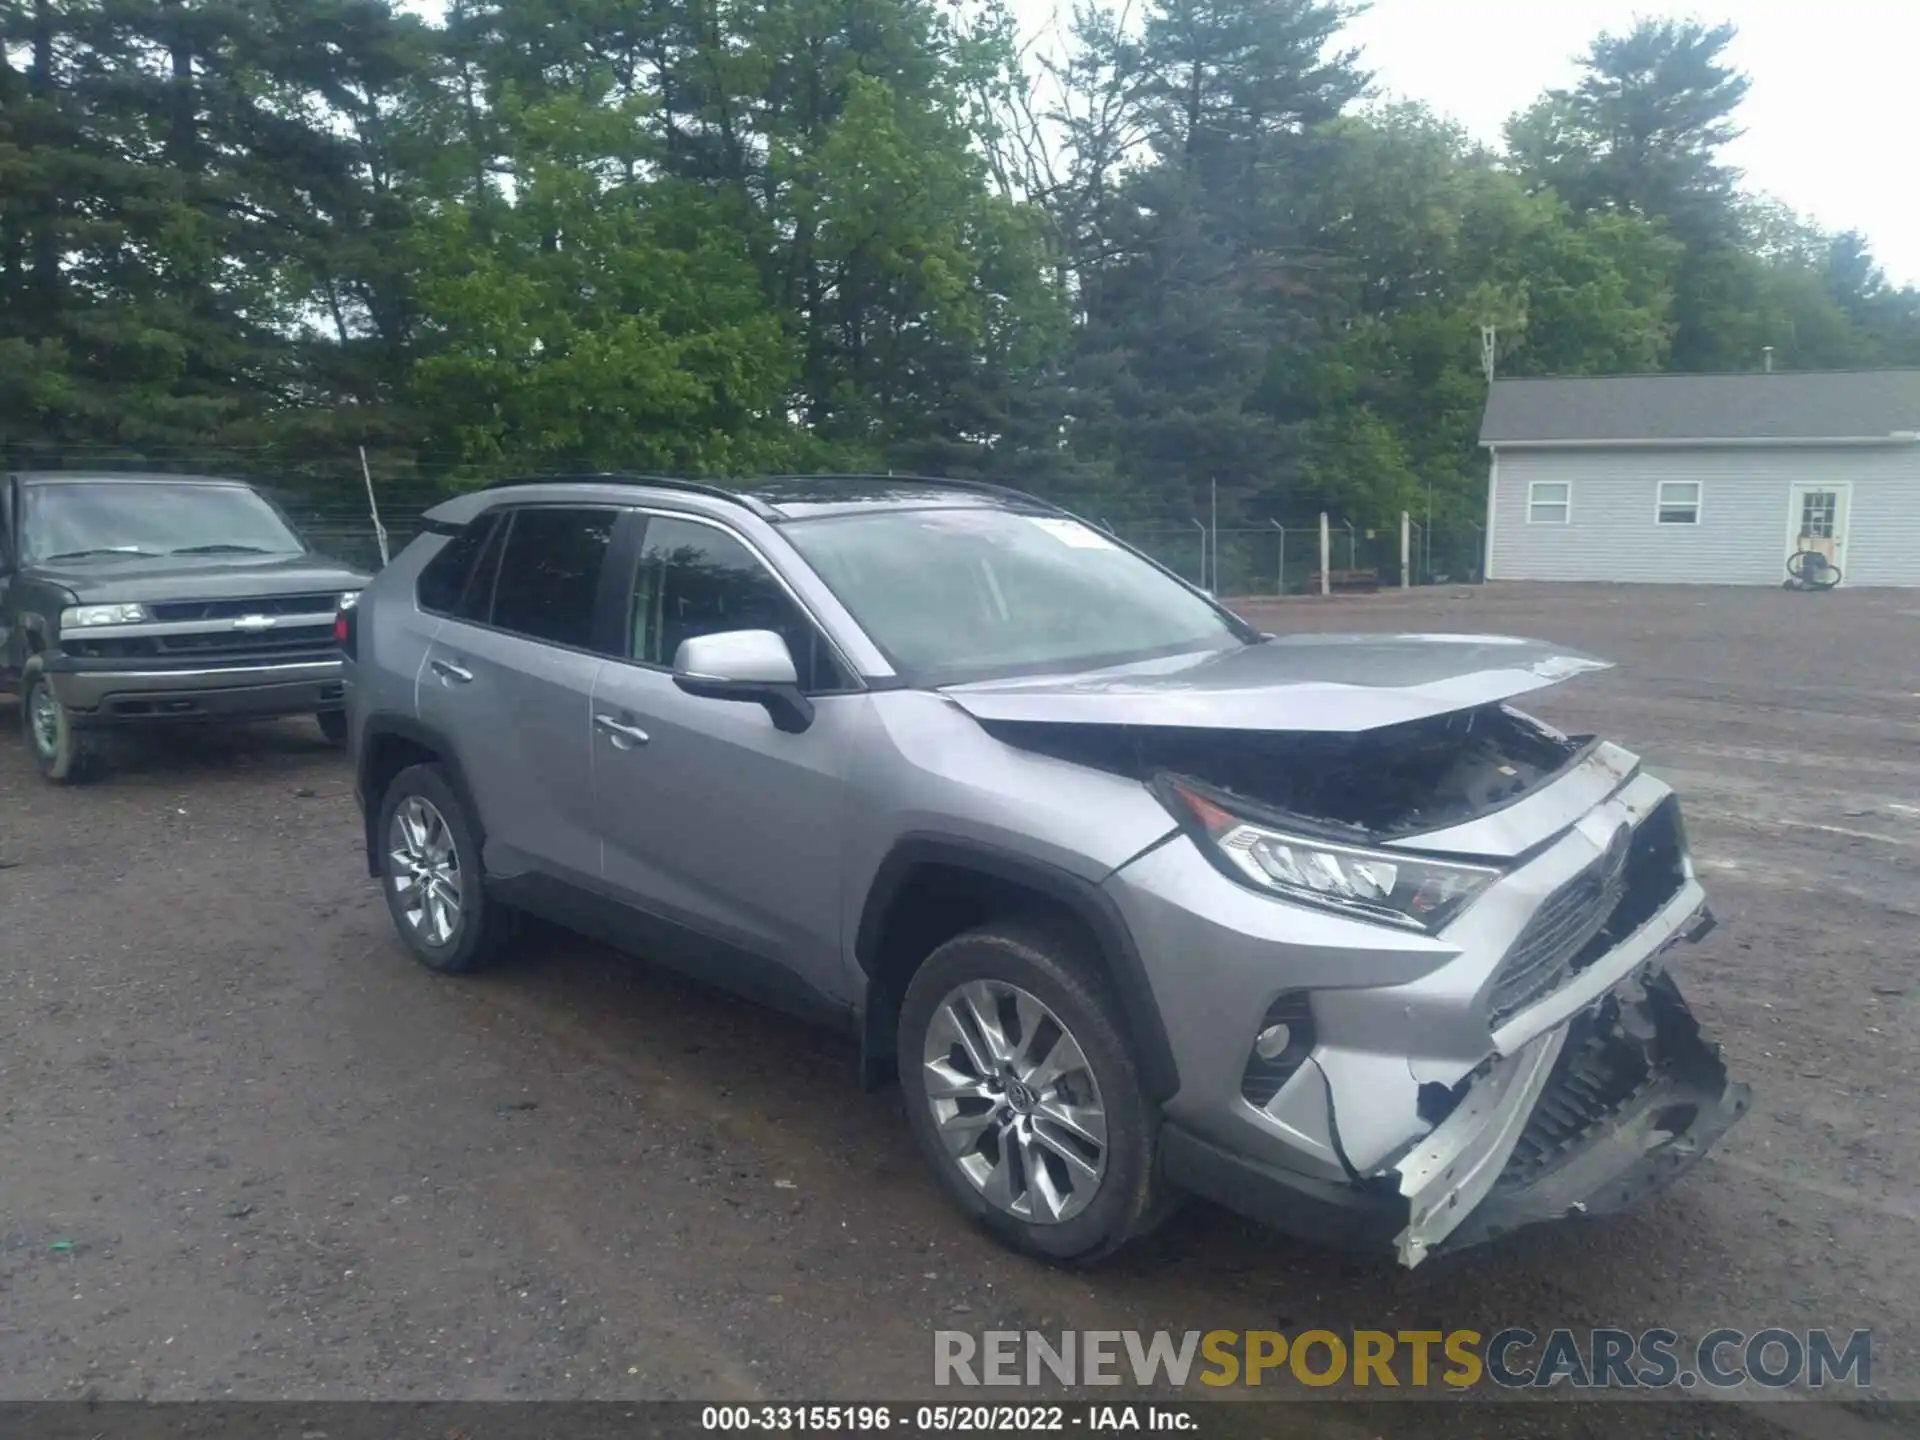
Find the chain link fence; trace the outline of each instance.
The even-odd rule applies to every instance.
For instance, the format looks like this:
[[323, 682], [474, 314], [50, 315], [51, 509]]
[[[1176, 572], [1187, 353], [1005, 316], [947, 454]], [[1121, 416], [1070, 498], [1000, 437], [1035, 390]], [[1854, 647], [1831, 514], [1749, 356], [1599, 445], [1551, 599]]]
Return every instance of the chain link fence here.
[[[1109, 526], [1109, 531], [1187, 579], [1223, 597], [1262, 597], [1318, 593], [1321, 564], [1318, 518], [1291, 527], [1272, 520], [1263, 526], [1236, 525], [1212, 528], [1202, 522]], [[1448, 525], [1411, 523], [1405, 569], [1409, 585], [1480, 583], [1485, 529], [1473, 521]], [[1399, 526], [1369, 526], [1330, 518], [1329, 569], [1345, 589], [1355, 586], [1400, 587], [1403, 569]]]

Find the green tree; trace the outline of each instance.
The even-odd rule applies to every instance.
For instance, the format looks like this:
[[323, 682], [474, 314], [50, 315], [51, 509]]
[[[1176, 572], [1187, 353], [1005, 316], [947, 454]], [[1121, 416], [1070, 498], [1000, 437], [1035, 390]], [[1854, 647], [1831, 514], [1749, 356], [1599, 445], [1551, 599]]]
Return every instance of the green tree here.
[[[383, 0], [319, 0], [299, 8], [245, 0], [36, 0], [3, 11], [9, 62], [0, 83], [9, 94], [0, 160], [6, 198], [0, 280], [9, 302], [0, 316], [0, 386], [11, 425], [45, 447], [105, 442], [139, 449], [212, 443], [245, 434], [271, 414], [328, 399], [299, 357], [296, 337], [313, 295], [305, 275], [332, 248], [345, 214], [363, 208], [353, 148], [333, 128], [339, 98], [356, 77], [376, 72], [397, 24]], [[24, 75], [10, 64], [14, 53], [27, 57]]]
[[1304, 419], [1292, 397], [1320, 333], [1320, 284], [1301, 214], [1323, 159], [1318, 133], [1366, 84], [1351, 55], [1333, 46], [1349, 9], [1325, 0], [1155, 0], [1136, 39], [1109, 16], [1087, 9], [1076, 18], [1074, 53], [1056, 75], [1067, 148], [1050, 202], [1071, 265], [1080, 314], [1071, 379], [1075, 452], [1110, 471], [1138, 504], [1195, 510], [1217, 493], [1229, 519], [1257, 497], [1288, 496], [1304, 477]]
[[777, 317], [765, 304], [746, 246], [695, 186], [646, 175], [653, 146], [641, 99], [559, 95], [522, 106], [509, 93], [490, 107], [489, 122], [505, 153], [489, 159], [488, 171], [505, 170], [498, 193], [438, 207], [417, 225], [411, 249], [424, 317], [411, 397], [428, 421], [433, 444], [468, 461], [506, 468], [632, 469], [702, 473], [785, 467], [805, 440], [788, 415], [793, 354]]
[[1763, 331], [1761, 283], [1749, 260], [1736, 193], [1738, 173], [1723, 163], [1719, 152], [1740, 133], [1734, 116], [1751, 83], [1725, 59], [1735, 27], [1687, 21], [1644, 19], [1625, 34], [1601, 34], [1583, 58], [1583, 75], [1575, 87], [1553, 91], [1508, 126], [1508, 147], [1522, 175], [1563, 197], [1580, 214], [1615, 211], [1660, 221], [1681, 244], [1673, 283], [1675, 330], [1671, 363], [1683, 370], [1737, 369], [1758, 362], [1755, 337]]
[[1677, 247], [1656, 226], [1633, 215], [1603, 213], [1580, 218], [1552, 192], [1532, 193], [1457, 129], [1416, 106], [1399, 106], [1339, 122], [1326, 135], [1331, 160], [1309, 211], [1334, 296], [1324, 356], [1302, 398], [1313, 414], [1310, 478], [1314, 501], [1370, 524], [1391, 525], [1402, 508], [1423, 513], [1429, 496], [1442, 517], [1476, 511], [1484, 474], [1474, 443], [1486, 394], [1479, 341], [1482, 325], [1498, 326], [1504, 371], [1519, 374], [1573, 374], [1656, 368], [1665, 356], [1670, 330], [1667, 279]]

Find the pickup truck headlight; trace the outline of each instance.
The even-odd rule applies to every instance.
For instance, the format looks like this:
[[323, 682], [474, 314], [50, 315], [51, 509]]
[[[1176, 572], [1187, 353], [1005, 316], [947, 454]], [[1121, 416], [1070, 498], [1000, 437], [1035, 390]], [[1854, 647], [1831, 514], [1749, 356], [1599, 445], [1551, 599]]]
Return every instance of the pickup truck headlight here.
[[61, 629], [83, 628], [93, 626], [141, 623], [151, 619], [150, 613], [144, 605], [136, 603], [81, 605], [64, 609], [61, 616]]
[[1176, 815], [1190, 824], [1239, 880], [1280, 896], [1397, 927], [1432, 932], [1443, 928], [1502, 874], [1498, 869], [1394, 851], [1363, 848], [1291, 833], [1242, 817], [1186, 782], [1165, 777], [1157, 787]]

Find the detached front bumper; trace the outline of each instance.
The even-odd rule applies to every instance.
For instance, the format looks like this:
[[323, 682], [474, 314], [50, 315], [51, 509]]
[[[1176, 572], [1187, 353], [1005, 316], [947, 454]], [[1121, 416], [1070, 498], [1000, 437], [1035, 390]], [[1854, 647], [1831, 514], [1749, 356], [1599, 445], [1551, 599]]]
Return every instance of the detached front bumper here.
[[1242, 1157], [1176, 1125], [1163, 1131], [1162, 1163], [1173, 1183], [1307, 1239], [1361, 1250], [1390, 1251], [1409, 1267], [1432, 1255], [1464, 1249], [1538, 1222], [1602, 1217], [1636, 1205], [1675, 1182], [1715, 1144], [1750, 1107], [1750, 1088], [1730, 1082], [1716, 1048], [1705, 1042], [1686, 1003], [1665, 971], [1649, 964], [1590, 1008], [1470, 1080], [1455, 1110], [1390, 1172], [1349, 1184], [1316, 1178]]
[[164, 668], [145, 663], [50, 656], [44, 666], [52, 692], [80, 725], [202, 718], [256, 719], [340, 709], [345, 704], [341, 661], [335, 658], [264, 664], [217, 665], [198, 668]]
[[1485, 1198], [1434, 1247], [1437, 1253], [1468, 1248], [1529, 1224], [1565, 1218], [1596, 1218], [1629, 1209], [1668, 1187], [1709, 1151], [1750, 1108], [1750, 1087], [1730, 1082], [1717, 1047], [1708, 1044], [1671, 978], [1664, 970], [1650, 969], [1568, 1024], [1557, 1059], [1508, 1159]]

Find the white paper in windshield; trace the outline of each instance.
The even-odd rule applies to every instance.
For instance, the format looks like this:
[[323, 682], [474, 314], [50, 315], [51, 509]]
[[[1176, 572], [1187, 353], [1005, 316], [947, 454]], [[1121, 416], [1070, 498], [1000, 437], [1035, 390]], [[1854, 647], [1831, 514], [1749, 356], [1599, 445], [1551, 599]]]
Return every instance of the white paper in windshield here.
[[1113, 549], [1112, 543], [1092, 529], [1074, 520], [1051, 517], [1026, 516], [1027, 522], [1073, 548], [1084, 549]]

